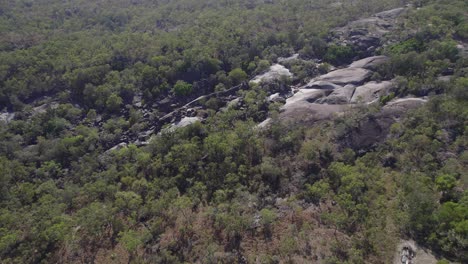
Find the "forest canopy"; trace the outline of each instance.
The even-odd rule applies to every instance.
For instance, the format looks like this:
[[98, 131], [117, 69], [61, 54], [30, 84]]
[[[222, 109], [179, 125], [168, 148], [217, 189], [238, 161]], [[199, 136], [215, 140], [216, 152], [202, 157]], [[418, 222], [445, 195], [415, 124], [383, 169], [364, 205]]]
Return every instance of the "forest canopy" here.
[[[468, 61], [465, 49], [468, 45], [468, 3], [463, 0], [362, 0], [348, 1], [312, 0], [225, 1], [211, 0], [116, 0], [96, 1], [28, 0], [14, 1], [0, 0], [0, 194], [0, 258], [2, 263], [299, 263], [385, 263], [393, 260], [400, 239], [412, 240], [435, 256], [439, 262], [467, 263], [468, 259]], [[318, 76], [343, 67], [370, 54], [357, 47], [334, 42], [332, 31], [358, 19], [398, 7], [408, 9], [393, 31], [385, 35], [386, 44], [375, 48], [371, 55], [387, 56], [389, 60], [372, 70], [371, 82], [395, 81], [395, 88], [371, 104], [358, 103], [347, 111], [320, 122], [287, 124], [279, 119], [285, 101], [272, 99], [275, 94], [287, 94]], [[372, 145], [359, 142], [359, 136], [367, 132], [365, 124], [380, 119], [388, 102], [410, 97], [424, 100], [426, 104], [400, 114], [385, 136], [376, 135]], [[301, 59], [282, 62], [292, 76], [267, 83], [248, 81], [295, 54]], [[183, 117], [170, 115], [195, 101], [202, 107], [199, 116], [185, 108]], [[268, 118], [272, 122], [262, 130], [258, 124]], [[224, 95], [236, 98], [226, 103], [221, 99]]]

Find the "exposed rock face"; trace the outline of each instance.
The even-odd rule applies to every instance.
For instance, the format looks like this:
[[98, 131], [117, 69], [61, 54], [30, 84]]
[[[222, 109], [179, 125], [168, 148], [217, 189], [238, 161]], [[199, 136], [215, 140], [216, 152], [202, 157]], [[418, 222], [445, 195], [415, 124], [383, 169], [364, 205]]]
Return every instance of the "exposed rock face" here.
[[309, 103], [313, 103], [314, 102], [318, 99], [323, 97], [329, 94], [330, 92], [331, 91], [316, 89], [300, 89], [298, 92], [291, 97], [286, 100], [286, 104], [280, 109], [287, 111], [285, 110], [296, 107], [297, 104], [301, 102]]
[[297, 103], [291, 104], [287, 107], [283, 108], [283, 112], [280, 113], [280, 120], [284, 122], [301, 123], [314, 123], [314, 122], [326, 119], [331, 118], [334, 114], [342, 112], [347, 108], [347, 105], [330, 105], [326, 104], [310, 103], [306, 101], [298, 101]]
[[361, 121], [356, 129], [346, 136], [342, 143], [346, 146], [355, 149], [366, 149], [372, 147], [373, 145], [386, 139], [392, 125], [396, 122], [410, 110], [415, 109], [423, 105], [427, 100], [420, 98], [405, 98], [403, 99], [396, 99], [391, 101], [386, 105], [377, 113], [370, 116], [364, 120]]
[[389, 90], [394, 86], [393, 82], [389, 81], [384, 81], [379, 83], [377, 82], [372, 81], [356, 88], [354, 93], [350, 101], [350, 102], [355, 103], [361, 102], [366, 103], [372, 102], [376, 100], [381, 96], [389, 92]]
[[[416, 264], [436, 264], [437, 260], [432, 253], [417, 245], [415, 241], [411, 240], [401, 240], [397, 248], [394, 259], [392, 263], [395, 264], [401, 264], [402, 260], [406, 260], [408, 257], [408, 251], [410, 251], [410, 256], [409, 263]], [[406, 250], [406, 255], [405, 253]]]
[[0, 121], [2, 121], [8, 123], [12, 120], [14, 119], [15, 115], [15, 113], [5, 112], [4, 113], [0, 113]]
[[269, 71], [263, 74], [256, 76], [253, 80], [252, 78], [251, 82], [256, 83], [265, 82], [269, 82], [277, 80], [284, 76], [287, 77], [291, 77], [293, 76], [291, 72], [285, 67], [279, 64], [275, 64], [270, 67]]
[[346, 107], [343, 105], [330, 105], [314, 103], [319, 99], [327, 96], [331, 91], [327, 90], [315, 89], [301, 89], [295, 94], [286, 100], [286, 104], [281, 108], [280, 120], [284, 121], [299, 122], [303, 123], [319, 121], [324, 119], [329, 118], [335, 113], [342, 111]]
[[352, 68], [362, 68], [370, 70], [376, 70], [378, 66], [379, 66], [388, 61], [390, 59], [386, 56], [372, 56], [374, 57], [370, 57], [359, 60], [352, 63], [349, 67]]
[[361, 19], [354, 21], [343, 27], [337, 29], [333, 31], [332, 40], [339, 44], [344, 44], [352, 46], [360, 52], [370, 56], [382, 43], [383, 36], [387, 33], [394, 29], [397, 23], [397, 19], [405, 12], [406, 8], [398, 8], [376, 14], [368, 18]]
[[343, 86], [347, 84], [360, 85], [364, 83], [372, 74], [372, 72], [368, 70], [362, 68], [358, 68], [346, 68], [333, 71], [321, 76], [317, 77], [314, 81], [324, 81], [333, 83], [339, 85]]
[[32, 111], [32, 115], [35, 115], [44, 113], [49, 109], [56, 109], [59, 105], [59, 103], [55, 102], [49, 102], [51, 103], [46, 103], [33, 108]]
[[278, 58], [278, 62], [281, 63], [287, 62], [293, 60], [295, 60], [299, 58], [299, 53], [295, 53], [297, 54], [293, 54], [292, 56], [288, 57], [285, 58], [281, 57]]
[[343, 87], [340, 87], [336, 89], [328, 96], [324, 98], [319, 99], [317, 102], [323, 104], [348, 104], [350, 101], [355, 90], [355, 86], [350, 84], [347, 85]]
[[128, 144], [124, 142], [122, 142], [114, 146], [105, 152], [105, 154], [111, 153], [110, 152], [115, 150], [119, 150], [128, 146]]
[[317, 81], [313, 80], [303, 87], [301, 88], [306, 89], [337, 89], [342, 87], [340, 86], [330, 82], [324, 81]]
[[185, 117], [181, 119], [181, 120], [174, 123], [169, 127], [170, 132], [171, 131], [175, 129], [185, 127], [189, 125], [193, 124], [198, 121], [200, 121], [202, 120], [198, 117]]
[[391, 101], [386, 105], [383, 108], [383, 112], [391, 113], [395, 116], [398, 114], [402, 114], [406, 112], [409, 109], [414, 109], [421, 106], [427, 102], [427, 99], [421, 98], [398, 98], [400, 99], [395, 99]]
[[273, 94], [268, 97], [268, 101], [273, 102], [280, 102], [285, 103], [286, 101], [284, 97], [279, 93], [274, 93], [276, 94]]
[[458, 49], [461, 56], [464, 57], [468, 57], [468, 43], [467, 43], [462, 42], [457, 45], [457, 49]]

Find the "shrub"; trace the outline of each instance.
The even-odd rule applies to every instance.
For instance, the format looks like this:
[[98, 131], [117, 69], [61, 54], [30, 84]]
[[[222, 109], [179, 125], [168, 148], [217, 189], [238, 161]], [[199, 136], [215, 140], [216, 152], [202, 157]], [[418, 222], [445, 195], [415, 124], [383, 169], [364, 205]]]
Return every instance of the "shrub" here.
[[180, 81], [177, 81], [173, 88], [173, 91], [175, 95], [180, 96], [185, 96], [191, 93], [192, 93], [192, 85], [187, 83], [184, 81], [178, 80]]

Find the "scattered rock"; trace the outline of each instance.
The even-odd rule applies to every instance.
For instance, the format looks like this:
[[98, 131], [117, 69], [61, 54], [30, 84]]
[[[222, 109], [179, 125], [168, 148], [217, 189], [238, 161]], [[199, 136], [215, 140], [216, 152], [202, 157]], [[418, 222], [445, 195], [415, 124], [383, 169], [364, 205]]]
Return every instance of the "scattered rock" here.
[[49, 102], [51, 103], [46, 103], [33, 108], [32, 110], [32, 114], [33, 116], [39, 114], [44, 113], [49, 109], [54, 109], [58, 108], [59, 104], [60, 103], [54, 102]]
[[195, 109], [191, 108], [190, 108], [186, 110], [186, 116], [189, 117], [195, 117], [197, 113], [197, 111]]
[[394, 29], [398, 18], [400, 16], [405, 12], [406, 8], [398, 8], [379, 13], [367, 18], [360, 19], [349, 23], [345, 27], [338, 28], [333, 31], [331, 40], [336, 43], [341, 45], [344, 44], [349, 45], [362, 54], [371, 55], [382, 44], [384, 35]]
[[144, 131], [140, 133], [137, 136], [139, 141], [140, 140], [144, 140], [149, 138], [153, 133], [154, 132], [153, 129], [149, 129], [151, 130]]
[[415, 241], [411, 240], [401, 240], [397, 247], [397, 251], [395, 255], [393, 263], [396, 264], [404, 264], [408, 263], [415, 264], [436, 264], [437, 260], [432, 253], [425, 249], [418, 246]]
[[275, 64], [270, 67], [269, 71], [263, 74], [256, 76], [253, 80], [252, 78], [251, 82], [256, 83], [265, 82], [269, 82], [277, 80], [284, 76], [287, 77], [291, 77], [293, 76], [291, 72], [285, 67], [279, 64]]
[[133, 105], [138, 108], [141, 108], [142, 106], [142, 95], [140, 94], [138, 94], [134, 96], [133, 99]]

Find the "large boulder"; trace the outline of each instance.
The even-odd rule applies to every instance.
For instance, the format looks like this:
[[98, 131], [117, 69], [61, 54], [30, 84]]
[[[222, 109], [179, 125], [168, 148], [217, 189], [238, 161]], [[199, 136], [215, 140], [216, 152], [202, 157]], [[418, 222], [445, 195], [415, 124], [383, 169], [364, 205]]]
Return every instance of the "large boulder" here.
[[285, 67], [279, 64], [275, 64], [270, 67], [269, 71], [266, 72], [260, 75], [258, 75], [251, 80], [251, 82], [255, 83], [266, 82], [270, 82], [281, 79], [283, 77], [291, 77], [293, 76], [291, 72]]
[[380, 96], [387, 94], [394, 85], [393, 81], [386, 81], [378, 82], [372, 81], [356, 88], [354, 93], [350, 101], [352, 103], [369, 103], [379, 99]]
[[284, 110], [280, 113], [279, 117], [282, 122], [290, 123], [294, 123], [309, 124], [322, 120], [328, 119], [332, 117], [336, 114], [344, 111], [349, 106], [345, 105], [332, 105], [326, 104], [310, 103], [306, 101], [300, 101], [289, 105], [285, 108], [281, 109]]
[[388, 61], [390, 59], [386, 56], [373, 56], [371, 57], [365, 58], [354, 62], [348, 67], [353, 68], [362, 68], [370, 70], [376, 70], [378, 67], [379, 66]]
[[363, 84], [366, 80], [370, 78], [372, 74], [372, 72], [366, 69], [360, 68], [345, 68], [330, 72], [324, 75], [317, 77], [314, 81], [324, 81], [333, 83], [339, 85], [343, 86], [347, 84], [359, 85]]
[[0, 121], [2, 121], [6, 123], [8, 123], [14, 119], [15, 115], [15, 113], [13, 112], [3, 112], [5, 113], [0, 113]]
[[399, 98], [393, 100], [389, 102], [383, 107], [382, 112], [391, 114], [390, 113], [394, 116], [403, 114], [407, 112], [407, 110], [418, 108], [427, 102], [427, 99], [423, 98]]
[[350, 101], [355, 90], [355, 86], [350, 84], [347, 85], [334, 90], [330, 95], [324, 98], [317, 100], [317, 103], [326, 104], [348, 104]]
[[397, 18], [403, 13], [407, 10], [406, 9], [402, 7], [403, 8], [397, 8], [385, 11], [375, 14], [375, 17], [386, 20], [392, 20]]
[[341, 88], [343, 87], [327, 81], [317, 81], [313, 80], [301, 88], [304, 89], [325, 89], [332, 90], [336, 89]]
[[178, 121], [176, 122], [171, 125], [171, 128], [181, 128], [195, 123], [202, 120], [198, 117], [185, 117]]
[[386, 139], [392, 124], [399, 121], [409, 110], [416, 109], [428, 101], [421, 98], [404, 98], [402, 99], [395, 99], [391, 101], [378, 112], [370, 115], [360, 121], [358, 126], [341, 139], [341, 145], [344, 147], [349, 147], [358, 150], [366, 150], [373, 147], [377, 143], [382, 142]]
[[286, 100], [286, 104], [281, 108], [280, 116], [280, 120], [290, 122], [295, 122], [306, 123], [313, 122], [329, 118], [335, 113], [342, 111], [346, 107], [343, 105], [331, 105], [314, 103], [318, 100], [330, 94], [331, 90], [311, 89], [300, 89], [295, 95], [291, 97]]
[[285, 110], [291, 107], [294, 107], [294, 105], [300, 102], [304, 102], [311, 103], [315, 102], [318, 99], [327, 96], [331, 92], [327, 90], [315, 89], [301, 89], [291, 97], [286, 100], [286, 104], [280, 109]]

